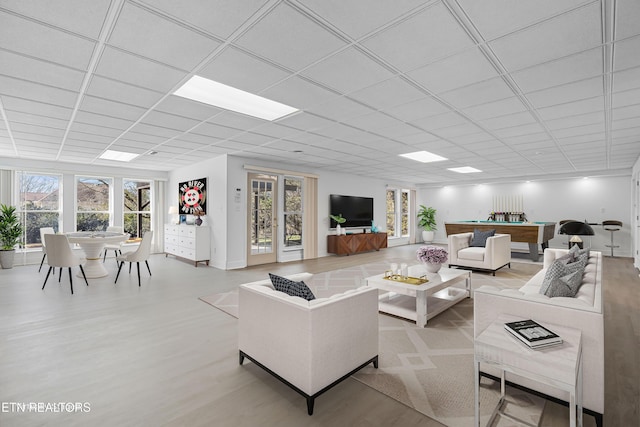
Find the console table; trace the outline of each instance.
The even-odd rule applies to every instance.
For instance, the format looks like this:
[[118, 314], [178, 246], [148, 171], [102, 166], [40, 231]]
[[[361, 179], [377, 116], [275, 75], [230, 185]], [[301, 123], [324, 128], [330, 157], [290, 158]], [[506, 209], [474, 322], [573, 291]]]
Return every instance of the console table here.
[[327, 252], [339, 255], [349, 255], [363, 252], [376, 251], [387, 247], [387, 233], [360, 233], [356, 234], [336, 235], [327, 235]]

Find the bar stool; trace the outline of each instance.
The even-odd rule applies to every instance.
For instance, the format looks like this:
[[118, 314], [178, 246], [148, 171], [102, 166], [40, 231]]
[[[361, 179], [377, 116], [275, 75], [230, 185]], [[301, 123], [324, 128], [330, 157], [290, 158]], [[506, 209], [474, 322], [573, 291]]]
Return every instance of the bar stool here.
[[614, 248], [621, 247], [618, 245], [614, 245], [614, 232], [619, 231], [622, 227], [623, 223], [621, 221], [613, 220], [608, 220], [601, 222], [605, 230], [611, 233], [611, 245], [603, 245], [611, 248], [611, 256], [614, 257], [614, 251], [613, 253]]

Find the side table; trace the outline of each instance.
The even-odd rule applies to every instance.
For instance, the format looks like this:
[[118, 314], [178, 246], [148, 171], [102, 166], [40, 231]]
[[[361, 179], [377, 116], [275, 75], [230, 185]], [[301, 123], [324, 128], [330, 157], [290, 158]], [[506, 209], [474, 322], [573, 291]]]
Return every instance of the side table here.
[[[479, 396], [480, 388], [480, 363], [485, 363], [493, 365], [501, 370], [501, 395], [500, 400], [487, 425], [490, 425], [499, 414], [506, 416], [501, 411], [505, 395], [505, 378], [507, 371], [569, 392], [570, 427], [576, 427], [576, 419], [578, 427], [582, 427], [582, 362], [581, 331], [573, 328], [539, 322], [563, 338], [563, 344], [537, 349], [531, 349], [504, 329], [504, 323], [524, 319], [514, 316], [502, 315], [474, 340], [475, 407], [475, 425], [480, 426]], [[522, 419], [517, 421], [527, 424]]]

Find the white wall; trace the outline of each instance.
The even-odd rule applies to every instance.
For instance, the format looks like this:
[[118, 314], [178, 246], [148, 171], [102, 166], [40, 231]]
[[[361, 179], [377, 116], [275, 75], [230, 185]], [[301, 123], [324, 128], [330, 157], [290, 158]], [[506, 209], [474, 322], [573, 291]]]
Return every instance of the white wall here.
[[227, 156], [223, 155], [218, 157], [197, 163], [187, 167], [179, 168], [169, 173], [169, 180], [166, 188], [167, 212], [169, 206], [177, 206], [179, 201], [179, 194], [178, 187], [180, 182], [207, 177], [207, 214], [203, 220], [203, 225], [210, 226], [211, 240], [211, 249], [210, 264], [218, 268], [227, 269], [227, 220], [228, 216]]
[[[600, 223], [604, 220], [619, 220], [623, 222], [623, 229], [615, 234], [615, 244], [621, 246], [614, 251], [617, 256], [631, 256], [631, 176], [601, 177], [540, 181], [525, 183], [489, 184], [458, 186], [448, 186], [441, 188], [423, 188], [418, 191], [417, 203], [436, 208], [438, 229], [436, 233], [436, 242], [446, 243], [445, 222], [451, 221], [477, 219], [486, 220], [493, 208], [493, 196], [501, 196], [522, 195], [524, 211], [530, 221], [544, 221], [557, 222], [564, 219], [586, 220], [591, 223]], [[610, 242], [610, 234], [600, 226], [594, 226], [595, 236], [583, 238], [588, 246], [590, 238], [592, 248], [610, 255], [610, 249], [603, 246]], [[567, 236], [557, 234], [558, 227], [556, 227], [556, 236], [549, 242], [551, 247], [566, 247]], [[527, 245], [514, 243], [514, 249], [528, 250]]]

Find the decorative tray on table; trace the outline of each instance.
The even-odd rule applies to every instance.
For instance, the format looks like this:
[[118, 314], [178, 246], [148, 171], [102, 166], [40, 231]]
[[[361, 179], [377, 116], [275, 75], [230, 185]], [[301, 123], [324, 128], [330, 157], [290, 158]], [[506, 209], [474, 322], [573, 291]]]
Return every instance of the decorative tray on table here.
[[423, 276], [418, 278], [419, 277], [404, 276], [397, 274], [392, 274], [385, 272], [383, 278], [387, 280], [398, 282], [415, 285], [420, 285], [428, 282], [427, 278]]

